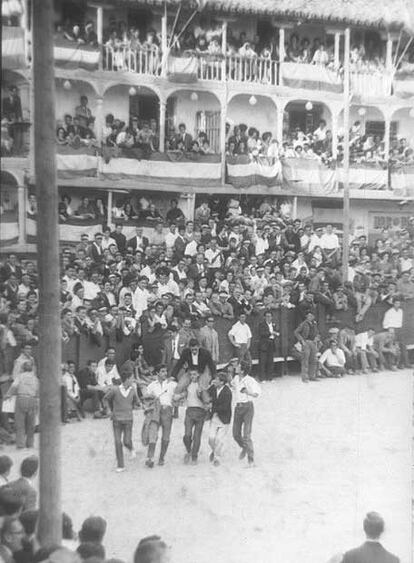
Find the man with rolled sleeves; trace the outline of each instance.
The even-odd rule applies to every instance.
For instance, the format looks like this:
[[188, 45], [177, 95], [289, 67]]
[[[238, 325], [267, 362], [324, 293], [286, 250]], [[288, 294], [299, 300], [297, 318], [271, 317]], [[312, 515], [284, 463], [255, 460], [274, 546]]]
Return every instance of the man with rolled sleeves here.
[[317, 367], [317, 342], [319, 337], [319, 333], [314, 313], [310, 311], [306, 314], [305, 320], [298, 326], [294, 332], [296, 338], [302, 345], [302, 355], [301, 368], [302, 382], [307, 383], [310, 381], [317, 381], [316, 373]]

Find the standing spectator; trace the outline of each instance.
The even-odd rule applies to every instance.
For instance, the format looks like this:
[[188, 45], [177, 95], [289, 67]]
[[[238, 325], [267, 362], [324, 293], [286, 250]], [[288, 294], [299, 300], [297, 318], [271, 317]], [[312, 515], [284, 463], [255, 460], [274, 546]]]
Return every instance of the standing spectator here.
[[271, 311], [265, 311], [264, 318], [260, 323], [258, 328], [259, 336], [259, 376], [261, 381], [268, 379], [272, 379], [274, 366], [274, 356], [276, 339], [279, 335], [277, 324], [273, 322], [273, 316]]
[[317, 365], [317, 342], [319, 338], [319, 334], [315, 317], [313, 312], [308, 312], [304, 321], [298, 326], [294, 332], [296, 338], [302, 345], [302, 356], [301, 369], [302, 381], [307, 383], [309, 381], [317, 381], [316, 375]]
[[250, 367], [252, 362], [250, 353], [250, 349], [252, 334], [249, 326], [246, 322], [246, 315], [243, 311], [239, 316], [239, 321], [234, 324], [228, 333], [229, 339], [235, 349], [235, 352], [240, 362], [245, 361]]
[[16, 445], [19, 450], [25, 447], [30, 448], [34, 447], [34, 433], [38, 408], [39, 386], [39, 382], [33, 370], [33, 362], [27, 361], [22, 364], [22, 372], [17, 375], [6, 394], [6, 398], [16, 395], [15, 417], [16, 431]]
[[408, 356], [408, 353], [402, 329], [403, 323], [403, 311], [401, 307], [401, 301], [399, 298], [395, 298], [392, 307], [386, 311], [383, 321], [383, 327], [385, 330], [394, 329], [395, 337], [400, 349], [401, 358], [400, 359], [400, 367], [410, 367]]
[[209, 459], [215, 466], [219, 466], [224, 452], [225, 444], [230, 425], [232, 410], [231, 412], [232, 393], [227, 384], [228, 376], [225, 372], [219, 372], [215, 378], [209, 390], [212, 402], [210, 426], [209, 431], [209, 443], [211, 450]]
[[214, 327], [214, 317], [208, 314], [206, 321], [206, 325], [200, 329], [200, 345], [204, 348], [210, 352], [213, 362], [218, 363], [219, 361], [219, 339], [218, 334]]
[[362, 370], [362, 373], [367, 373], [368, 367], [370, 367], [373, 372], [378, 372], [377, 364], [377, 360], [379, 356], [374, 347], [374, 339], [375, 331], [372, 327], [367, 329], [369, 330], [356, 334], [355, 339], [355, 344], [356, 348], [359, 358]]
[[181, 146], [183, 146], [184, 150], [188, 152], [191, 148], [193, 140], [191, 135], [186, 131], [186, 126], [184, 123], [180, 123], [178, 128], [179, 132], [175, 135], [171, 141], [171, 146], [173, 150], [177, 150]]
[[368, 512], [363, 522], [363, 528], [366, 535], [366, 541], [361, 546], [346, 552], [342, 559], [342, 563], [399, 563], [400, 559], [387, 551], [381, 544], [379, 540], [384, 531], [385, 525], [383, 518], [376, 512]]

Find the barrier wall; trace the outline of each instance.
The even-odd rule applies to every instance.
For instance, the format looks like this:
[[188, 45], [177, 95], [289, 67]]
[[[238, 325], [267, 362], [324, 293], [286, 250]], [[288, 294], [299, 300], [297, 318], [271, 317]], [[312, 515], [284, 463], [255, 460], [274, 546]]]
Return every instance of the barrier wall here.
[[[131, 346], [139, 340], [136, 335], [126, 337], [114, 332], [108, 336], [103, 337], [98, 341], [90, 336], [84, 335], [73, 337], [62, 346], [63, 361], [72, 360], [81, 368], [91, 359], [98, 360], [102, 358], [108, 346], [114, 346], [117, 351], [117, 362], [119, 366], [129, 358]], [[389, 307], [380, 302], [369, 309], [362, 322], [355, 324], [355, 314], [352, 310], [345, 312], [336, 312], [336, 322], [329, 325], [326, 321], [326, 313], [324, 304], [316, 304], [316, 315], [319, 328], [322, 337], [327, 337], [329, 326], [341, 326], [345, 323], [353, 327], [358, 332], [362, 332], [372, 327], [377, 331], [381, 331], [384, 314]], [[275, 357], [287, 357], [295, 341], [294, 329], [302, 320], [295, 309], [282, 308], [274, 312], [274, 321], [278, 324], [280, 335], [276, 343]], [[159, 328], [150, 334], [143, 326], [143, 340], [147, 361], [154, 365], [161, 362], [163, 343], [167, 332]], [[218, 318], [214, 324], [219, 336], [219, 363], [226, 363], [234, 354], [232, 346], [227, 335], [234, 322]], [[403, 332], [406, 345], [414, 345], [414, 299], [404, 303], [404, 319]], [[254, 313], [247, 319], [253, 335], [251, 349], [252, 359], [258, 359], [258, 326], [263, 318], [262, 313]], [[199, 330], [195, 330], [196, 336]]]

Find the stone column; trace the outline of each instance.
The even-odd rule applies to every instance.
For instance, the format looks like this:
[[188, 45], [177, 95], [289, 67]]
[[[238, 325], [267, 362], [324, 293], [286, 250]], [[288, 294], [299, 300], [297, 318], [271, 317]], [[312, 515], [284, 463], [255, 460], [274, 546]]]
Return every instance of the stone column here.
[[160, 99], [159, 106], [159, 149], [161, 153], [165, 152], [165, 147], [166, 129], [165, 125], [166, 119], [166, 101]]
[[95, 131], [96, 139], [100, 145], [103, 141], [102, 135], [104, 123], [103, 108], [103, 98], [99, 96], [96, 100], [95, 121]]

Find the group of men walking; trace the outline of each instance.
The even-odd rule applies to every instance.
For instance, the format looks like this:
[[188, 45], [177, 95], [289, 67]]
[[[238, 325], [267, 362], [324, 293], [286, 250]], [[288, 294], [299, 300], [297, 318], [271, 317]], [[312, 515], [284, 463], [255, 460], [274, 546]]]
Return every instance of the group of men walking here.
[[254, 412], [254, 401], [261, 393], [260, 385], [249, 373], [251, 364], [234, 358], [223, 371], [216, 372], [216, 365], [208, 351], [200, 346], [197, 340], [192, 339], [182, 353], [170, 372], [165, 365], [159, 365], [155, 371], [155, 379], [147, 385], [141, 387], [134, 382], [133, 372], [126, 370], [120, 373], [121, 384], [111, 387], [103, 399], [112, 412], [112, 417], [118, 473], [124, 471], [125, 467], [122, 443], [130, 452], [131, 459], [136, 457], [132, 439], [133, 411], [135, 405], [142, 404], [144, 412], [144, 418], [141, 436], [143, 445], [147, 447], [146, 467], [153, 469], [157, 442], [161, 434], [158, 465], [164, 465], [176, 409], [182, 404], [186, 404], [183, 441], [185, 449], [184, 464], [197, 464], [204, 426], [209, 422], [208, 441], [210, 451], [209, 460], [215, 466], [219, 466], [226, 446], [232, 418], [233, 418], [233, 437], [240, 448], [240, 460], [247, 458], [249, 467], [254, 464], [254, 449], [251, 435]]

